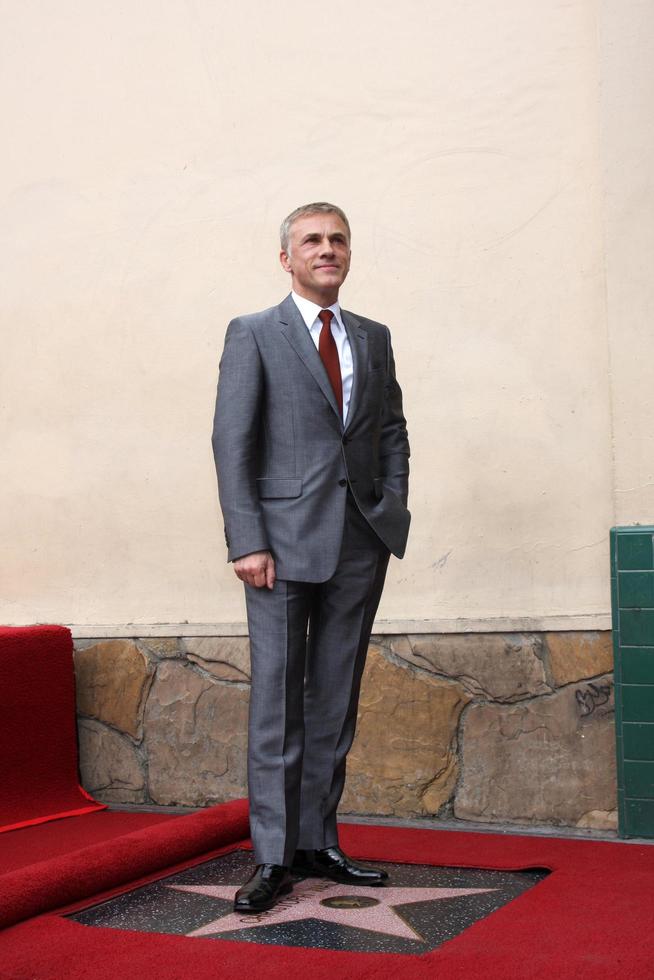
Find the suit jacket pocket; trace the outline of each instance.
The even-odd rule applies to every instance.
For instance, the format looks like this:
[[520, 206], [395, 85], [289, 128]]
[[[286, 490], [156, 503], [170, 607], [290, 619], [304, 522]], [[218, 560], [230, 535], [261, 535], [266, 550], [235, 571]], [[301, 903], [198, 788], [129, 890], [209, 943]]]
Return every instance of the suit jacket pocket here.
[[259, 499], [276, 498], [292, 498], [301, 496], [302, 490], [302, 479], [260, 478], [256, 480]]
[[373, 478], [374, 492], [378, 502], [375, 506], [383, 510], [387, 509], [393, 512], [398, 512], [398, 504], [400, 509], [409, 515], [410, 513], [400, 494], [389, 486], [385, 486], [383, 477]]

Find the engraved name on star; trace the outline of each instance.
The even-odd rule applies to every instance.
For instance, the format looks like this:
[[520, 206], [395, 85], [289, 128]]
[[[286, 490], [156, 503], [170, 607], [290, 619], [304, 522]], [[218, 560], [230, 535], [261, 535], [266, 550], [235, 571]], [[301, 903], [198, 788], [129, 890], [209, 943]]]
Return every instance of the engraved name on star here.
[[[256, 914], [228, 913], [186, 934], [191, 938], [309, 919], [315, 919], [412, 940], [425, 941], [423, 937], [405, 921], [398, 909], [408, 904], [490, 892], [494, 888], [394, 887], [377, 887], [340, 885], [329, 882], [306, 879], [295, 884], [293, 892], [283, 898], [270, 910]], [[233, 900], [236, 885], [170, 885], [166, 887], [182, 891], [209, 896], [218, 899]]]

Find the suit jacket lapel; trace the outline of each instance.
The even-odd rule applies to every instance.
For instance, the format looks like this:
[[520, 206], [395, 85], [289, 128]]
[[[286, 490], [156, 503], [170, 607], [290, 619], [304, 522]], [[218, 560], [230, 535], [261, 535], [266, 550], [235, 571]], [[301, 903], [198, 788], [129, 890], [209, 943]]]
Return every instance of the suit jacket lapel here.
[[[333, 390], [322, 361], [303, 319], [290, 294], [279, 306], [279, 316], [282, 332], [313, 377], [336, 414], [341, 419]], [[361, 402], [361, 396], [365, 385], [368, 359], [367, 340], [367, 333], [354, 315], [341, 309], [341, 314], [351, 348], [353, 361], [353, 382], [345, 428], [349, 427]]]
[[367, 338], [367, 333], [360, 323], [352, 314], [341, 309], [341, 314], [350, 344], [353, 361], [353, 382], [345, 428], [347, 430], [350, 426], [361, 402], [366, 379], [368, 359]]
[[283, 334], [312, 375], [336, 414], [341, 419], [333, 390], [322, 361], [304, 321], [290, 294], [282, 303], [279, 308]]

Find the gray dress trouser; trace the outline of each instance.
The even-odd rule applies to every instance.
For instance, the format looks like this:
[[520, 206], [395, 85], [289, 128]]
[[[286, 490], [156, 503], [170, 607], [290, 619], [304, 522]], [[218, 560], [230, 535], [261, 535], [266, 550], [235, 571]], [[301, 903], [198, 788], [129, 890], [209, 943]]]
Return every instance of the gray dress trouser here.
[[248, 777], [251, 834], [257, 864], [291, 865], [295, 849], [318, 849], [338, 844], [336, 813], [345, 782], [346, 757], [354, 738], [360, 685], [372, 626], [383, 588], [390, 553], [369, 526], [348, 492], [340, 556], [335, 573], [326, 582], [314, 583], [277, 580], [272, 590], [245, 585], [250, 640], [252, 681], [249, 722]]

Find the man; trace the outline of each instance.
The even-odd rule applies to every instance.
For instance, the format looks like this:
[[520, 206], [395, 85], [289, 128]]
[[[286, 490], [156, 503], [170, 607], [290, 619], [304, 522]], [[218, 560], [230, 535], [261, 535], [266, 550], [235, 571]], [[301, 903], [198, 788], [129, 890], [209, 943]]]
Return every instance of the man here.
[[383, 885], [386, 873], [352, 862], [338, 847], [336, 812], [344, 785], [346, 756], [354, 737], [359, 690], [369, 638], [382, 589], [390, 553], [403, 557], [410, 519], [407, 504], [409, 447], [388, 328], [340, 309], [337, 296], [350, 268], [350, 228], [345, 214], [333, 204], [317, 203], [298, 208], [282, 223], [280, 261], [291, 278], [292, 293], [278, 306], [230, 322], [220, 365], [213, 443], [229, 561], [245, 585], [252, 672], [248, 753], [250, 824], [257, 870], [235, 896], [235, 911], [262, 912], [292, 889], [292, 873], [321, 876], [346, 884]]

